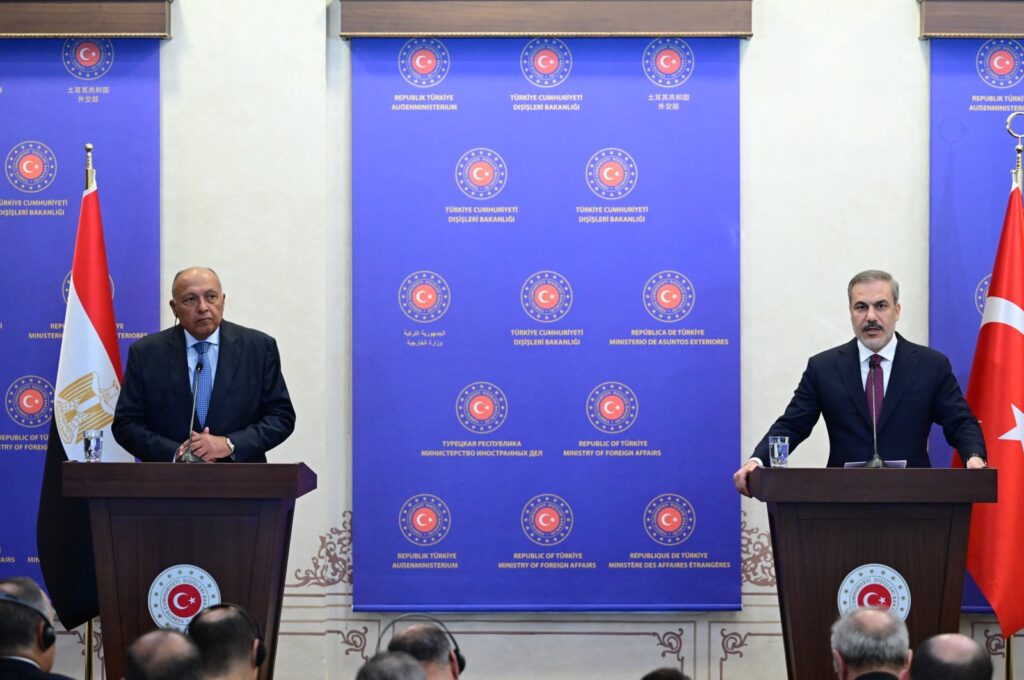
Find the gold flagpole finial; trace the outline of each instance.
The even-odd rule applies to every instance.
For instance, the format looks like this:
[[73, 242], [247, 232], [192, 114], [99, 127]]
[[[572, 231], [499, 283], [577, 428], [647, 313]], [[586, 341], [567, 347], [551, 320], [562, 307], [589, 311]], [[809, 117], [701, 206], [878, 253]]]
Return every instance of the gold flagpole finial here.
[[95, 171], [92, 162], [92, 153], [94, 146], [90, 143], [86, 143], [85, 146], [86, 158], [85, 181], [85, 189], [87, 190], [93, 186], [95, 181]]
[[1012, 172], [1014, 182], [1017, 186], [1021, 186], [1022, 174], [1022, 153], [1024, 153], [1024, 143], [1021, 142], [1024, 138], [1024, 134], [1019, 134], [1014, 131], [1011, 124], [1016, 116], [1024, 116], [1024, 111], [1015, 111], [1009, 115], [1006, 121], [1006, 128], [1009, 134], [1017, 139], [1016, 149], [1016, 164], [1015, 168]]

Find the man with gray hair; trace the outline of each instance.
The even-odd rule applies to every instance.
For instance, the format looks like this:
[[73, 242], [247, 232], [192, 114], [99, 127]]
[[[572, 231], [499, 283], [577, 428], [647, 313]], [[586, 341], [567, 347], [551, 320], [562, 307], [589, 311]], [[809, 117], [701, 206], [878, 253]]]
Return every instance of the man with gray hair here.
[[0, 580], [0, 678], [8, 680], [70, 680], [67, 676], [50, 673], [55, 661], [56, 635], [54, 628], [52, 608], [45, 594], [35, 582], [26, 577], [13, 577]]
[[929, 638], [918, 647], [910, 667], [910, 680], [990, 680], [993, 675], [993, 666], [990, 656], [978, 642], [969, 637], [959, 634], [941, 634]]
[[407, 653], [388, 651], [377, 654], [361, 667], [356, 676], [356, 680], [427, 680], [427, 676], [424, 670], [418, 662]]
[[894, 331], [900, 315], [899, 285], [888, 272], [870, 269], [856, 274], [848, 284], [849, 313], [855, 337], [846, 343], [812, 356], [785, 413], [773, 424], [748, 461], [734, 474], [734, 484], [739, 492], [748, 496], [747, 478], [754, 468], [769, 465], [768, 436], [787, 436], [792, 449], [809, 436], [820, 416], [824, 416], [830, 443], [828, 467], [868, 463], [876, 451], [881, 459], [906, 460], [907, 467], [931, 467], [926, 443], [933, 423], [940, 424], [947, 442], [957, 449], [967, 468], [986, 467], [986, 449], [980, 425], [967, 404], [946, 356], [925, 346], [914, 344]]
[[880, 609], [858, 608], [850, 611], [839, 619], [832, 627], [831, 642], [834, 668], [840, 680], [905, 680], [912, 654], [909, 648], [909, 634], [903, 620], [886, 610]]
[[172, 281], [170, 307], [179, 324], [141, 339], [131, 345], [112, 425], [113, 437], [127, 452], [148, 463], [180, 461], [267, 463], [266, 452], [284, 441], [294, 430], [295, 414], [281, 369], [281, 360], [276, 341], [267, 334], [223, 320], [226, 298], [218, 274], [208, 267], [192, 267], [178, 272]]
[[411, 625], [395, 635], [388, 644], [388, 651], [397, 651], [407, 653], [418, 661], [426, 673], [427, 680], [456, 680], [465, 664], [460, 662], [460, 653], [453, 645], [448, 633], [435, 625], [427, 623], [419, 623]]

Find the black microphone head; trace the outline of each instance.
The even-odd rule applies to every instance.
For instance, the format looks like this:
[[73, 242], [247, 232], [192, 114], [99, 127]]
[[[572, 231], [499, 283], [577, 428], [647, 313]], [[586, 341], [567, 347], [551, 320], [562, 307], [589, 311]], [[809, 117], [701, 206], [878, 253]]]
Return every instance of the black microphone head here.
[[204, 366], [201, 360], [197, 362], [196, 370], [197, 372], [201, 372], [203, 370]]

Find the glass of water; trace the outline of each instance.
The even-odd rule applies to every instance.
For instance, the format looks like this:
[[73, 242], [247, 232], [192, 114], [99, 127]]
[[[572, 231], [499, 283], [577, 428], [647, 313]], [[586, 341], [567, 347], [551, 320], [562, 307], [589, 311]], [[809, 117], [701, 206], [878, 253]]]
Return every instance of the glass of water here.
[[789, 442], [789, 436], [770, 436], [768, 440], [770, 464], [772, 468], [784, 468], [788, 467]]
[[103, 430], [86, 430], [84, 433], [83, 446], [84, 448], [85, 462], [101, 462], [102, 458], [103, 440]]

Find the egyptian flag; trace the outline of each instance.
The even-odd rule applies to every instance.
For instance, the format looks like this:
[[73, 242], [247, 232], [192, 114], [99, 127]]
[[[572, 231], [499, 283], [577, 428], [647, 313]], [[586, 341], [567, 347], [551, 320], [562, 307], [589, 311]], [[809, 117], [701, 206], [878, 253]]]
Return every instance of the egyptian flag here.
[[989, 465], [998, 469], [998, 503], [976, 503], [973, 508], [966, 566], [996, 614], [1004, 638], [1008, 639], [1024, 626], [1024, 583], [1019, 576], [1024, 560], [1024, 218], [1020, 186], [1016, 181], [1012, 187], [976, 347], [967, 394], [967, 401], [980, 421], [985, 439]]
[[95, 571], [87, 500], [74, 498], [64, 498], [61, 493], [61, 464], [68, 460], [84, 461], [83, 438], [85, 430], [104, 430], [102, 461], [107, 462], [125, 462], [135, 460], [116, 444], [109, 430], [120, 390], [122, 374], [97, 188], [94, 181], [83, 194], [55, 389], [54, 410], [50, 428], [37, 523], [38, 556], [46, 587], [61, 623], [70, 630], [98, 615]]

